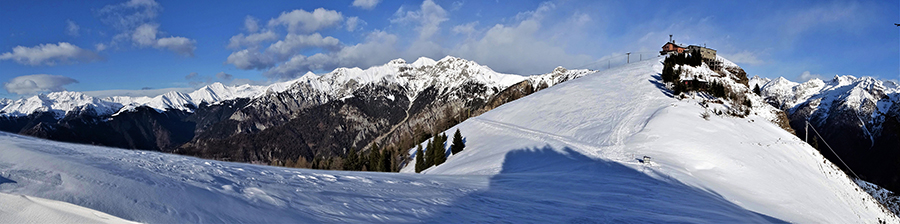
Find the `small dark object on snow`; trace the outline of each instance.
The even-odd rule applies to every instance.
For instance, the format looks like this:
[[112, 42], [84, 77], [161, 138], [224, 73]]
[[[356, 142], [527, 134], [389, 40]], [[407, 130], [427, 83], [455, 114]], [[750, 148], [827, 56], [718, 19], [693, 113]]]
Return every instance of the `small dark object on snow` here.
[[643, 158], [638, 160], [641, 162], [642, 163], [650, 163], [651, 157], [647, 156], [643, 156]]

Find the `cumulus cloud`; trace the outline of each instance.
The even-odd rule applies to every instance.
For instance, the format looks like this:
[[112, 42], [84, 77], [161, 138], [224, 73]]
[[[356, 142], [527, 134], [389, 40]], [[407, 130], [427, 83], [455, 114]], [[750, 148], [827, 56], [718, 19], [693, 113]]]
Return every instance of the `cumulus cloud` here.
[[165, 49], [186, 56], [193, 56], [196, 46], [196, 41], [185, 37], [176, 36], [162, 37], [156, 37], [163, 34], [159, 29], [159, 25], [153, 21], [163, 9], [155, 0], [131, 0], [124, 3], [108, 5], [95, 12], [101, 17], [102, 22], [113, 27], [121, 32], [114, 37], [112, 45], [115, 45], [118, 40], [130, 40], [136, 46], [141, 48], [148, 47], [152, 47], [158, 49]]
[[805, 82], [814, 79], [823, 79], [823, 76], [819, 74], [811, 74], [810, 71], [804, 71], [804, 72], [800, 74], [797, 78], [798, 81], [801, 82]]
[[43, 44], [33, 47], [15, 46], [11, 52], [6, 52], [0, 55], [0, 60], [12, 60], [20, 64], [33, 66], [44, 65], [52, 66], [57, 64], [77, 61], [82, 62], [89, 62], [99, 60], [102, 58], [95, 53], [81, 48], [66, 42], [60, 42], [57, 44]]
[[538, 38], [537, 34], [541, 31], [543, 18], [556, 7], [551, 3], [543, 3], [535, 11], [523, 12], [515, 17], [522, 21], [510, 26], [498, 24], [487, 30], [483, 36], [466, 40], [450, 51], [452, 54], [488, 65], [496, 71], [523, 74], [535, 74], [549, 71], [557, 66], [566, 65], [584, 64], [593, 62], [592, 56], [568, 54], [562, 47], [544, 39]]
[[28, 75], [16, 77], [2, 84], [4, 88], [8, 92], [22, 95], [25, 94], [33, 94], [43, 92], [47, 92], [66, 91], [63, 86], [74, 83], [78, 83], [77, 80], [67, 77], [58, 75], [40, 74], [35, 74], [33, 75]]
[[264, 75], [270, 78], [279, 79], [288, 79], [297, 77], [304, 74], [308, 71], [321, 70], [330, 70], [339, 67], [367, 67], [382, 64], [391, 59], [399, 57], [399, 53], [396, 50], [397, 36], [383, 31], [375, 31], [368, 34], [364, 42], [351, 46], [345, 46], [337, 51], [325, 53], [318, 53], [308, 57], [300, 54], [295, 55], [285, 62], [265, 72]]
[[362, 20], [357, 17], [348, 17], [346, 21], [346, 27], [347, 31], [352, 31], [350, 32], [357, 30], [358, 27], [363, 25], [367, 24], [366, 22]]
[[333, 51], [340, 48], [340, 44], [339, 40], [331, 36], [325, 37], [318, 33], [307, 35], [288, 34], [284, 40], [278, 41], [267, 48], [266, 52], [275, 56], [282, 60], [287, 58], [294, 54], [296, 54], [303, 50], [310, 48], [320, 48], [326, 50]]
[[451, 31], [456, 34], [471, 35], [475, 33], [476, 31], [475, 26], [477, 26], [479, 22], [475, 21], [476, 22], [472, 22], [455, 26], [453, 27]]
[[285, 38], [274, 43], [261, 52], [255, 48], [246, 49], [234, 52], [228, 57], [225, 63], [234, 65], [240, 69], [265, 69], [273, 67], [277, 63], [285, 61], [304, 50], [315, 48], [321, 49], [329, 52], [339, 50], [341, 47], [339, 40], [331, 36], [325, 37], [318, 33], [308, 35], [288, 34]]
[[424, 0], [420, 7], [420, 10], [414, 11], [404, 11], [402, 7], [395, 12], [395, 16], [391, 20], [392, 23], [418, 23], [417, 29], [419, 32], [419, 40], [425, 40], [430, 38], [440, 30], [440, 24], [448, 20], [447, 12], [439, 5], [430, 0]]
[[73, 21], [71, 20], [67, 20], [66, 33], [66, 34], [70, 36], [77, 37], [79, 36], [79, 31], [80, 27]]
[[270, 30], [265, 32], [246, 35], [242, 33], [231, 37], [227, 46], [227, 48], [232, 49], [241, 49], [241, 47], [258, 48], [261, 43], [268, 41], [273, 41], [279, 38], [278, 37], [277, 34]]
[[357, 7], [368, 10], [370, 10], [374, 8], [379, 4], [381, 0], [354, 0], [352, 4], [352, 6]]
[[246, 30], [251, 33], [254, 33], [258, 31], [259, 29], [259, 20], [249, 15], [245, 17], [244, 25]]
[[159, 49], [166, 49], [179, 54], [187, 56], [193, 56], [194, 50], [196, 49], [195, 45], [196, 41], [183, 37], [171, 37], [157, 38], [159, 24], [155, 24], [149, 23], [147, 24], [143, 24], [135, 29], [131, 36], [132, 42], [141, 47], [151, 47]]
[[279, 16], [268, 21], [268, 26], [271, 27], [282, 25], [287, 27], [287, 30], [291, 33], [310, 33], [322, 29], [340, 25], [343, 18], [342, 13], [332, 10], [327, 10], [323, 8], [319, 8], [311, 12], [300, 9], [294, 10], [290, 12], [284, 12]]
[[269, 68], [273, 66], [277, 63], [273, 57], [262, 53], [257, 50], [244, 49], [239, 51], [234, 52], [227, 57], [225, 64], [233, 64], [236, 68], [244, 70], [257, 69], [265, 69]]

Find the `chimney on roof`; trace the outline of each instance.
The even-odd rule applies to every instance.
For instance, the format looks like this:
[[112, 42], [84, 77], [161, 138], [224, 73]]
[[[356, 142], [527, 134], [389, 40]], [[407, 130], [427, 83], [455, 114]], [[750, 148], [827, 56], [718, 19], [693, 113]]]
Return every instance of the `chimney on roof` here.
[[668, 42], [673, 42], [672, 37], [673, 35], [670, 34], [669, 37], [670, 35], [670, 41]]

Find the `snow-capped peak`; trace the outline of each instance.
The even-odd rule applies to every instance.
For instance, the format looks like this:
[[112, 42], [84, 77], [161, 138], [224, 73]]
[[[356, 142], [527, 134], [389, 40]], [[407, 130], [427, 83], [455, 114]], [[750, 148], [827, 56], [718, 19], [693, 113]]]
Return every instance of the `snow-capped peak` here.
[[387, 64], [393, 65], [406, 64], [406, 61], [405, 60], [401, 58], [396, 58], [398, 59], [394, 59], [388, 62], [390, 63]]
[[430, 58], [425, 57], [421, 57], [411, 64], [414, 67], [419, 67], [430, 66], [434, 66], [437, 62]]

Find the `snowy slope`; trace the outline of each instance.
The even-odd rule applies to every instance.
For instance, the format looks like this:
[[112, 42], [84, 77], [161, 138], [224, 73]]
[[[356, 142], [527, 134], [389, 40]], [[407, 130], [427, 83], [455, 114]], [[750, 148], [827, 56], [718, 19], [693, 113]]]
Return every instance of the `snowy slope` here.
[[64, 202], [57, 201], [21, 195], [13, 195], [0, 193], [0, 223], [134, 223], [105, 213]]
[[624, 165], [578, 156], [574, 163], [566, 156], [547, 150], [533, 154], [524, 150], [518, 162], [546, 161], [534, 165], [518, 164], [519, 172], [495, 175], [430, 175], [293, 169], [214, 161], [167, 154], [61, 143], [10, 134], [0, 133], [0, 181], [0, 192], [33, 196], [63, 201], [97, 210], [129, 220], [148, 223], [229, 223], [390, 222], [612, 222], [763, 222], [776, 220], [750, 211], [709, 192], [668, 180], [654, 178]]
[[[748, 210], [789, 222], [810, 223], [848, 223], [885, 221], [896, 223], [898, 218], [884, 209], [844, 174], [814, 149], [761, 116], [752, 114], [745, 118], [713, 116], [706, 120], [700, 116], [706, 111], [697, 98], [679, 100], [669, 97], [653, 76], [663, 69], [658, 60], [635, 63], [576, 79], [507, 104], [460, 124], [445, 133], [451, 134], [458, 128], [466, 138], [467, 149], [458, 155], [450, 156], [445, 164], [425, 170], [425, 174], [458, 175], [504, 175], [509, 173], [538, 172], [548, 176], [587, 175], [598, 177], [609, 175], [595, 163], [623, 166], [666, 183], [684, 184], [708, 192]], [[560, 159], [548, 160], [541, 156], [530, 158], [517, 158], [519, 154], [551, 155]], [[641, 199], [658, 199], [658, 195], [636, 195]], [[410, 164], [402, 171], [411, 173], [415, 164]], [[645, 156], [651, 157], [648, 164], [639, 162]]]

